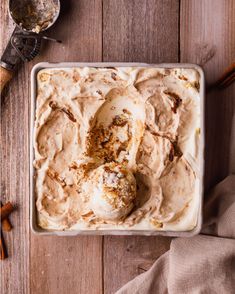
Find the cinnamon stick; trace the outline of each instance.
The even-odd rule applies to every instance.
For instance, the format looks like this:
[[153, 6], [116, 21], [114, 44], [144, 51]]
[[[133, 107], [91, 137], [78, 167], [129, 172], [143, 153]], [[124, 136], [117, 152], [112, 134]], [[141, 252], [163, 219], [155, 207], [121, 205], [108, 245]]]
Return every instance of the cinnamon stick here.
[[209, 93], [211, 90], [216, 89], [221, 89], [221, 90], [226, 88], [232, 84], [235, 80], [235, 63], [232, 63], [225, 71], [219, 79], [214, 83], [208, 86], [207, 87], [207, 92]]
[[225, 88], [227, 87], [235, 81], [235, 72], [230, 76], [229, 76], [218, 85], [219, 88]]
[[9, 216], [9, 215], [14, 209], [13, 205], [9, 202], [7, 203], [0, 208], [1, 220], [1, 221]]
[[225, 80], [231, 79], [229, 78], [234, 75], [235, 71], [235, 63], [232, 63], [225, 71], [222, 75], [217, 81], [215, 84], [215, 85], [219, 86], [223, 84]]
[[1, 230], [0, 248], [1, 253], [0, 257], [1, 261], [2, 260], [8, 257], [7, 252], [6, 246], [4, 240], [3, 235]]
[[[12, 226], [8, 218], [6, 218], [2, 220], [2, 229], [3, 231], [7, 231], [7, 232], [11, 231], [12, 227]], [[1, 208], [3, 205], [1, 201], [1, 203]]]

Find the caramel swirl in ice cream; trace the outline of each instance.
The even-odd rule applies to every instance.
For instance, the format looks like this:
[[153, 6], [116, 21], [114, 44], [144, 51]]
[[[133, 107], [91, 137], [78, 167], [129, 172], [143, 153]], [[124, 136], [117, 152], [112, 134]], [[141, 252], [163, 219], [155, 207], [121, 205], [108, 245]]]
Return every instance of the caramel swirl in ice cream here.
[[38, 223], [42, 228], [50, 230], [112, 229], [125, 230], [191, 230], [196, 226], [199, 206], [199, 158], [200, 118], [199, 73], [193, 69], [171, 69], [144, 67], [127, 67], [103, 68], [81, 67], [83, 68], [43, 69], [37, 74], [37, 89], [36, 112], [34, 132], [34, 143], [35, 157], [34, 164], [36, 177], [35, 182], [36, 203], [38, 214]]

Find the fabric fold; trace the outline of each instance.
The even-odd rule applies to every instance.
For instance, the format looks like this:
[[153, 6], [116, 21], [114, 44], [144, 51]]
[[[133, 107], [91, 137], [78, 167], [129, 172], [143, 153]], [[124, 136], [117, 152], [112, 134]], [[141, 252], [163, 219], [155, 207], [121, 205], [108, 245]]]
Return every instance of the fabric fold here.
[[115, 293], [119, 294], [151, 294], [155, 293], [160, 294], [170, 293], [175, 294], [197, 294], [201, 293], [205, 294], [210, 293], [226, 294], [234, 293], [235, 281], [235, 183], [235, 175], [230, 175], [216, 186], [212, 191], [204, 208], [205, 221], [202, 230], [202, 234], [191, 238], [177, 238], [172, 240], [170, 250], [159, 258], [148, 271], [138, 276], [124, 286]]

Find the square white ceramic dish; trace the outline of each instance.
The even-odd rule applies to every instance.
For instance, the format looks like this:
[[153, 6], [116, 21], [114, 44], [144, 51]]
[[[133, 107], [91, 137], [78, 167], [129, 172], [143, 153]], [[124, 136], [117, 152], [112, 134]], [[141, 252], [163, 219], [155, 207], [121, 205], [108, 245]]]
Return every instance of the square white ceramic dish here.
[[[31, 115], [30, 138], [30, 223], [32, 231], [36, 234], [41, 235], [55, 235], [64, 236], [87, 235], [142, 235], [146, 236], [151, 235], [174, 236], [183, 237], [190, 237], [199, 233], [201, 229], [202, 219], [203, 184], [204, 174], [204, 108], [205, 86], [205, 80], [203, 70], [198, 65], [192, 64], [175, 63], [163, 64], [130, 63], [112, 63], [114, 62], [86, 63], [73, 62], [65, 63], [53, 63], [43, 62], [35, 65], [31, 72]], [[200, 152], [200, 202], [198, 212], [197, 225], [192, 231], [169, 231], [147, 230], [82, 230], [72, 231], [68, 230], [64, 231], [51, 231], [40, 228], [37, 224], [37, 215], [34, 183], [35, 185], [35, 171], [33, 165], [34, 156], [33, 143], [33, 138], [35, 114], [37, 91], [37, 74], [41, 69], [52, 68], [73, 68], [76, 67], [143, 67], [172, 68], [185, 68], [196, 69], [200, 75], [200, 111], [201, 115], [200, 120], [201, 135], [199, 148]]]

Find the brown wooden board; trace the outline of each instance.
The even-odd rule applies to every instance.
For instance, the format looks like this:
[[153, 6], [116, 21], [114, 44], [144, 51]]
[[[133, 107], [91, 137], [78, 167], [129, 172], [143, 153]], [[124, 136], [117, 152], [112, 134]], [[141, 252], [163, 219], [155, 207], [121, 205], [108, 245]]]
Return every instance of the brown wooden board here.
[[[179, 5], [178, 1], [163, 1], [156, 0], [144, 1], [133, 1], [123, 0], [119, 1], [105, 0], [103, 3], [103, 61], [138, 61], [150, 63], [173, 62], [178, 62], [178, 39]], [[170, 238], [158, 237], [136, 237], [115, 236], [111, 237], [104, 237], [104, 293], [113, 293], [125, 283], [140, 273], [148, 269], [159, 256], [169, 248]]]
[[[188, 62], [197, 63], [201, 65], [205, 71], [207, 85], [215, 82], [223, 72], [231, 63], [235, 61], [235, 2], [232, 0], [225, 1], [219, 0], [192, 0], [194, 1], [181, 0], [180, 27], [180, 62]], [[205, 190], [206, 192], [225, 177], [228, 174], [229, 160], [230, 136], [232, 123], [232, 116], [235, 110], [235, 83], [226, 89], [221, 91], [215, 90], [206, 95], [205, 112], [206, 145], [205, 160]]]
[[[33, 65], [41, 61], [101, 61], [102, 57], [102, 1], [82, 1], [62, 1], [62, 8], [61, 15], [54, 27], [47, 34], [62, 40], [62, 44], [44, 42], [41, 54], [31, 62], [23, 66], [12, 82], [2, 104], [1, 114], [3, 147], [2, 160], [2, 174], [1, 181], [2, 187], [1, 194], [7, 199], [18, 205], [18, 209], [12, 218], [14, 229], [9, 234], [5, 234], [10, 257], [0, 264], [2, 268], [1, 283], [3, 293], [32, 293], [36, 294], [47, 293], [102, 293], [102, 237], [72, 237], [68, 238], [56, 237], [37, 237], [29, 231], [29, 122], [30, 100], [30, 72]], [[8, 25], [9, 20], [7, 12], [7, 1], [3, 1], [1, 13], [5, 16], [2, 20], [5, 30], [2, 29], [4, 38], [3, 48], [14, 27]]]
[[[21, 293], [50, 294], [65, 293], [74, 294], [112, 293], [138, 274], [148, 269], [157, 258], [169, 248], [171, 238], [157, 237], [113, 237], [37, 237], [30, 232], [29, 223], [29, 136], [30, 90], [29, 76], [31, 68], [36, 62], [47, 61], [132, 61], [157, 63], [162, 62], [193, 62], [201, 64], [205, 70], [208, 83], [212, 83], [235, 58], [235, 4], [233, 0], [190, 0], [133, 0], [62, 0], [62, 14], [48, 35], [63, 40], [62, 44], [44, 42], [42, 53], [31, 62], [22, 66], [6, 91], [1, 101], [1, 201], [10, 201], [18, 206], [17, 210], [12, 214], [11, 219], [14, 229], [4, 235], [8, 250], [9, 258], [0, 263], [0, 287], [3, 294]], [[232, 114], [235, 110], [235, 84], [220, 92], [212, 91], [206, 98], [206, 190], [225, 177], [228, 171], [229, 138]], [[2, 0], [0, 13], [1, 31], [0, 53], [3, 52], [14, 26], [9, 18], [7, 10], [7, 1]]]
[[[0, 262], [0, 292], [5, 294], [12, 293], [29, 293], [29, 205], [29, 201], [28, 184], [29, 180], [28, 167], [28, 116], [29, 94], [29, 84], [27, 79], [29, 70], [27, 66], [23, 66], [18, 74], [13, 78], [10, 89], [7, 89], [5, 97], [1, 97], [1, 113], [0, 118], [1, 122], [0, 155], [0, 185], [1, 183], [0, 197], [3, 203], [10, 201], [18, 207], [10, 217], [11, 222], [14, 228], [10, 233], [3, 232], [8, 254], [8, 258]], [[0, 28], [0, 55], [6, 46], [14, 27], [8, 16], [8, 1], [1, 1], [0, 20], [1, 23]]]
[[[30, 259], [31, 283], [30, 288], [35, 294], [48, 293], [67, 293], [71, 294], [80, 293], [102, 293], [102, 237], [95, 237], [89, 236], [79, 237], [57, 237], [53, 236], [49, 237], [37, 237], [31, 233], [31, 252]], [[62, 40], [62, 44], [51, 43], [43, 53], [37, 58], [44, 61], [101, 61], [102, 55], [102, 1], [84, 1], [64, 1], [61, 16], [53, 29], [50, 33], [50, 37], [55, 37]]]

